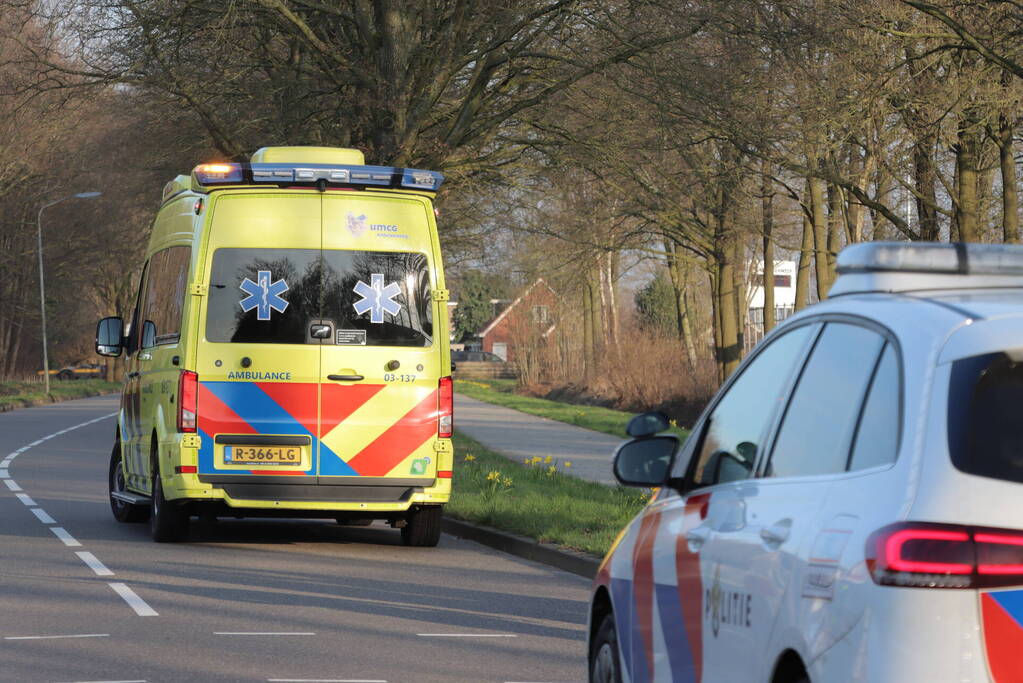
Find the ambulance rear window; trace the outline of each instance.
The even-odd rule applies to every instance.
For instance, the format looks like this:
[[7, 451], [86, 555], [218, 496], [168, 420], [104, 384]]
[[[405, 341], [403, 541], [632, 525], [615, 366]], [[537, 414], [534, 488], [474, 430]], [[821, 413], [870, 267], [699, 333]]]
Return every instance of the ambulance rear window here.
[[[428, 259], [421, 253], [300, 249], [254, 249], [220, 248], [214, 254], [210, 284], [205, 338], [214, 342], [301, 344], [333, 344], [379, 346], [431, 346], [433, 332], [432, 305]], [[313, 325], [329, 324], [331, 331], [329, 337], [317, 339], [309, 335]]]

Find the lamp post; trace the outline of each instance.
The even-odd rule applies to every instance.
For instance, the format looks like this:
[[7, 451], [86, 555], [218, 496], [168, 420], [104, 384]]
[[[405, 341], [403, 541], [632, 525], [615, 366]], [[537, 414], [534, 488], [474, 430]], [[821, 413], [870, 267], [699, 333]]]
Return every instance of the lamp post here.
[[41, 220], [42, 214], [45, 209], [69, 199], [77, 198], [84, 199], [89, 199], [101, 196], [101, 192], [84, 192], [68, 196], [55, 200], [43, 205], [38, 212], [37, 223], [38, 256], [39, 264], [39, 282], [41, 313], [42, 347], [43, 361], [43, 372], [46, 395], [50, 394], [50, 383], [47, 342], [43, 260]]

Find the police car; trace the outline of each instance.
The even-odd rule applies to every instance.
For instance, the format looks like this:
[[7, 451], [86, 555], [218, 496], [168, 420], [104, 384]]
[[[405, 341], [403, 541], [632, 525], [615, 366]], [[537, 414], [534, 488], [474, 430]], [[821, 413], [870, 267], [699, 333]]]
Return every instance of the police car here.
[[865, 242], [845, 249], [838, 258], [838, 277], [828, 300], [785, 321], [760, 344], [716, 395], [682, 446], [674, 436], [656, 434], [668, 426], [663, 416], [652, 412], [632, 419], [629, 440], [615, 455], [615, 475], [626, 485], [662, 487], [653, 501], [624, 529], [599, 569], [592, 597], [589, 638], [590, 677], [594, 681], [687, 681], [787, 683], [1023, 681], [1023, 246]]

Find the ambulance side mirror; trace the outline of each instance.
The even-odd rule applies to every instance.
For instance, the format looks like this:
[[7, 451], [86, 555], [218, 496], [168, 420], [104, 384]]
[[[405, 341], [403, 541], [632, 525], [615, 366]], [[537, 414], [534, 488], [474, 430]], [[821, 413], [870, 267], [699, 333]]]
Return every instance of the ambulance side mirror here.
[[123, 350], [123, 320], [119, 317], [106, 317], [99, 321], [97, 327], [95, 343], [96, 352], [101, 356], [116, 357], [120, 356]]

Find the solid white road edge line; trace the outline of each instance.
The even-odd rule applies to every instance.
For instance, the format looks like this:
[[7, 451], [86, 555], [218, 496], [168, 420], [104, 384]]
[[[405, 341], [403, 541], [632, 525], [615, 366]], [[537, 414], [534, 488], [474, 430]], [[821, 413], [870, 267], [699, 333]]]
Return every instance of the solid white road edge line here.
[[62, 527], [48, 527], [67, 547], [81, 547], [81, 543], [79, 542], [69, 533]]
[[286, 678], [274, 678], [267, 679], [268, 683], [388, 683], [388, 681], [381, 679], [308, 679]]
[[57, 639], [89, 638], [110, 637], [110, 634], [75, 634], [73, 635], [60, 635], [38, 636], [8, 636], [4, 637], [4, 640], [34, 640]]
[[130, 588], [125, 583], [109, 583], [108, 585], [140, 616], [158, 616], [158, 613], [152, 608]]
[[113, 576], [115, 573], [108, 568], [90, 552], [84, 551], [77, 551], [75, 554], [90, 568], [99, 576]]

